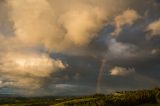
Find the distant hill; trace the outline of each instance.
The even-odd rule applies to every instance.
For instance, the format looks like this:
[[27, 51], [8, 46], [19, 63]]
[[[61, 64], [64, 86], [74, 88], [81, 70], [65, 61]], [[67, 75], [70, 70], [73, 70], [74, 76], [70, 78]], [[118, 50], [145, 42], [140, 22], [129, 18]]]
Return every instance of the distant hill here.
[[2, 98], [5, 97], [3, 98], [8, 97], [20, 97], [20, 95], [12, 94], [0, 94], [0, 98]]

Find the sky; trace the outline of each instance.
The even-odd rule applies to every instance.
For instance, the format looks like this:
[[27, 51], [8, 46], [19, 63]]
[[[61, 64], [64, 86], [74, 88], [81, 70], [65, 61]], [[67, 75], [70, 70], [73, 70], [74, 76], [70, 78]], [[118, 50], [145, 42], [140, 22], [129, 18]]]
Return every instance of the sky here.
[[55, 96], [72, 95], [85, 95], [97, 93], [105, 93], [105, 94], [121, 90], [125, 90], [146, 89], [160, 86], [160, 7], [160, 0], [66, 0], [0, 0], [0, 94], [13, 94], [31, 96], [42, 96], [51, 95]]

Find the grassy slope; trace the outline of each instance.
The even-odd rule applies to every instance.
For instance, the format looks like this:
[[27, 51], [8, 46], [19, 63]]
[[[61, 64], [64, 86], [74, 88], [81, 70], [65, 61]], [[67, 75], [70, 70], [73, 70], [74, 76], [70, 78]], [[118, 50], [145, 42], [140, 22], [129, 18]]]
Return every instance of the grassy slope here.
[[53, 105], [51, 106], [64, 106], [64, 104], [69, 103], [76, 103], [74, 104], [81, 102], [85, 102], [97, 99], [95, 98], [88, 98], [84, 99], [79, 99], [71, 100], [63, 102]]
[[[130, 101], [130, 100], [134, 99], [136, 100], [134, 101], [139, 100], [144, 100], [144, 103], [151, 103], [149, 102], [153, 103], [157, 103], [152, 101], [154, 100], [150, 100], [153, 99], [155, 97], [156, 97], [156, 93], [159, 94], [158, 93], [158, 92], [160, 93], [159, 91], [157, 92], [156, 92], [155, 94], [156, 89], [153, 90], [146, 90], [126, 92], [125, 93], [121, 92], [120, 93], [116, 93], [109, 95], [112, 97], [107, 97], [106, 96], [107, 100], [106, 103], [110, 102], [111, 99], [112, 103], [114, 101], [120, 101], [122, 104], [124, 100], [125, 101], [131, 102]], [[58, 105], [52, 105], [55, 106], [63, 106], [67, 103], [71, 103], [74, 104], [84, 102], [90, 102], [92, 99], [97, 100], [98, 98], [99, 97], [95, 98], [97, 97], [93, 98], [89, 99], [91, 98], [77, 99], [73, 100], [60, 103], [56, 104]], [[160, 104], [146, 104], [144, 105], [139, 105], [142, 106], [160, 106]], [[100, 96], [100, 99], [104, 101], [104, 99], [102, 99], [103, 97], [101, 98]], [[149, 99], [149, 101], [145, 101], [145, 99]], [[118, 103], [119, 102], [114, 102], [114, 103]], [[140, 98], [138, 99], [135, 98]], [[67, 106], [69, 106], [68, 104]], [[109, 98], [109, 101], [108, 99]]]

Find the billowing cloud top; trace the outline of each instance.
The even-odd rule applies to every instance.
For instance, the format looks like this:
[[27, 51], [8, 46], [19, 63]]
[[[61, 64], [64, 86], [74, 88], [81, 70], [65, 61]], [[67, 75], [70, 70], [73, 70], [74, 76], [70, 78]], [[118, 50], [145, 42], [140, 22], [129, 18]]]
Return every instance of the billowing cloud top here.
[[[65, 95], [69, 94], [74, 95], [85, 94], [89, 94], [97, 92], [107, 93], [115, 90], [139, 88], [147, 88], [157, 86], [159, 86], [160, 74], [158, 70], [160, 69], [159, 64], [160, 41], [159, 37], [160, 33], [160, 4], [155, 0], [143, 0], [139, 1], [135, 0], [120, 0], [116, 1], [110, 0], [33, 0], [1, 0], [0, 3], [0, 78], [0, 93], [9, 93], [37, 95]], [[147, 80], [148, 83], [144, 82]]]

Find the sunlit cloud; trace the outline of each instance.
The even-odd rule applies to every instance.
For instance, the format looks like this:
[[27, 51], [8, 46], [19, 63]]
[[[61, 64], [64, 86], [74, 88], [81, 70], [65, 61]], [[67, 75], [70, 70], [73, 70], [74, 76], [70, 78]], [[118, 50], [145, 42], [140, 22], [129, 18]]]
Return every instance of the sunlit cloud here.
[[134, 24], [134, 22], [140, 18], [139, 14], [134, 10], [133, 9], [129, 9], [125, 11], [121, 14], [115, 17], [114, 21], [115, 31], [110, 34], [113, 36], [118, 36], [118, 35], [122, 30], [124, 26], [130, 26]]
[[160, 19], [158, 20], [153, 22], [149, 24], [146, 30], [150, 32], [150, 35], [148, 35], [152, 38], [158, 36], [160, 36]]
[[50, 76], [50, 74], [54, 73], [59, 70], [62, 69], [66, 68], [65, 64], [63, 64], [61, 60], [55, 60], [51, 58], [46, 54], [31, 53], [11, 52], [7, 52], [9, 53], [4, 53], [0, 58], [1, 58], [0, 63], [1, 63], [0, 68], [0, 73], [3, 77], [4, 80], [7, 80], [11, 82], [12, 83], [6, 83], [2, 85], [5, 85], [12, 86], [16, 88], [34, 89], [39, 87], [42, 85], [43, 79]]
[[91, 8], [87, 6], [85, 6], [81, 8], [71, 10], [67, 10], [63, 13], [56, 13], [59, 11], [55, 11], [55, 10], [47, 0], [41, 0], [37, 1], [33, 0], [28, 0], [24, 1], [18, 0], [14, 0], [12, 1], [8, 1], [8, 3], [12, 10], [10, 14], [11, 16], [11, 20], [13, 20], [17, 39], [19, 39], [25, 43], [30, 45], [33, 46], [41, 45], [50, 50], [63, 51], [69, 48], [83, 46], [87, 45], [97, 34], [96, 34], [99, 29], [103, 27], [104, 21], [107, 19], [104, 11], [98, 7], [94, 6], [91, 10]]
[[135, 73], [135, 69], [134, 68], [130, 68], [118, 67], [114, 67], [114, 68], [110, 70], [110, 75], [113, 76], [127, 76], [132, 74]]
[[[64, 1], [63, 2], [43, 0], [28, 0], [24, 1], [20, 0], [7, 0], [8, 7], [12, 10], [9, 12], [10, 18], [10, 19], [13, 23], [13, 26], [15, 30], [15, 34], [17, 38], [18, 39], [28, 45], [33, 46], [38, 46], [40, 45], [51, 51], [61, 52], [66, 51], [79, 47], [84, 47], [88, 45], [94, 38], [98, 36], [98, 32], [108, 23], [109, 23], [109, 17], [113, 17], [111, 16], [117, 11], [110, 5], [114, 5], [116, 6], [118, 5], [124, 7], [127, 2], [123, 3], [121, 2], [127, 0], [123, 0], [118, 2], [114, 2], [110, 0], [104, 1], [106, 0], [102, 0], [102, 2], [99, 2], [99, 0], [91, 1], [92, 0], [83, 1], [85, 0], [79, 1], [74, 1], [70, 0], [67, 4], [69, 4], [70, 5], [66, 5]], [[128, 19], [127, 23], [131, 24], [130, 20], [135, 20], [133, 19]], [[54, 4], [56, 3], [58, 5], [64, 5], [62, 6], [58, 7]], [[134, 14], [130, 16], [134, 18], [135, 18]], [[71, 6], [69, 3], [72, 3]]]

